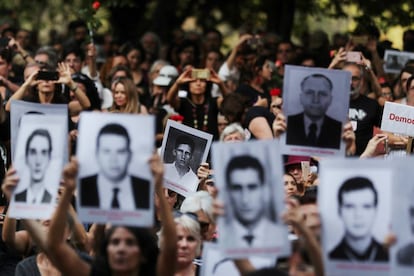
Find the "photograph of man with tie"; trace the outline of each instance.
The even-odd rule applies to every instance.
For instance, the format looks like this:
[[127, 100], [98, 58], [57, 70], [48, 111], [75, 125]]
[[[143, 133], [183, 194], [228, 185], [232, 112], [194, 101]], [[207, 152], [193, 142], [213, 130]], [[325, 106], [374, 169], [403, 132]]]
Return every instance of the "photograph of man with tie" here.
[[36, 129], [27, 137], [25, 152], [25, 161], [30, 173], [30, 183], [26, 189], [14, 195], [14, 200], [17, 202], [24, 202], [32, 204], [49, 203], [52, 201], [52, 194], [46, 189], [45, 176], [51, 160], [52, 146], [52, 139], [48, 129]]
[[301, 92], [299, 97], [301, 106], [303, 107], [303, 112], [288, 116], [287, 121], [286, 145], [292, 145], [309, 146], [313, 147], [339, 149], [340, 145], [342, 128], [342, 123], [328, 116], [326, 113], [332, 102], [332, 98], [333, 82], [326, 76], [319, 73], [314, 73], [305, 77], [300, 84]]
[[95, 155], [99, 170], [97, 174], [81, 178], [79, 187], [80, 197], [80, 206], [90, 208], [130, 211], [137, 209], [150, 209], [150, 181], [134, 176], [128, 174], [128, 169], [132, 156], [132, 152], [130, 146], [131, 141], [128, 132], [126, 128], [120, 124], [116, 123], [110, 123], [103, 126], [99, 131], [96, 140], [96, 150]]
[[228, 242], [234, 244], [236, 248], [243, 247], [247, 247], [264, 248], [269, 246], [269, 238], [268, 233], [281, 237], [281, 230], [276, 223], [276, 219], [270, 219], [268, 210], [270, 209], [268, 197], [269, 195], [269, 189], [264, 168], [260, 161], [256, 157], [249, 155], [236, 155], [228, 163], [225, 171], [226, 187], [231, 207], [229, 208], [232, 212], [231, 216], [230, 227], [224, 232], [232, 234], [228, 237]]

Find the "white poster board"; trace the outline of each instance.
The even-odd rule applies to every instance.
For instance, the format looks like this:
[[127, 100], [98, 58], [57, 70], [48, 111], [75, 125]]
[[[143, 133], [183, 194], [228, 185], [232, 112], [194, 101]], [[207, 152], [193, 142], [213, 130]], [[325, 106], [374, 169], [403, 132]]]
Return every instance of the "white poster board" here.
[[322, 159], [320, 163], [320, 182], [318, 190], [318, 205], [321, 217], [322, 231], [322, 242], [326, 275], [337, 276], [389, 275], [390, 271], [388, 251], [381, 245], [389, 233], [389, 226], [391, 222], [391, 193], [394, 182], [394, 173], [392, 163], [388, 160], [380, 160], [366, 159], [362, 160], [348, 159]]
[[44, 219], [50, 219], [55, 207], [57, 193], [60, 182], [63, 163], [63, 157], [67, 139], [67, 129], [62, 122], [66, 122], [66, 117], [58, 115], [48, 115], [47, 124], [45, 124], [45, 115], [23, 115], [20, 125], [21, 128], [16, 143], [15, 159], [13, 165], [16, 170], [19, 177], [19, 182], [11, 198], [11, 202], [9, 212], [10, 217], [17, 218]]
[[[11, 137], [11, 157], [13, 163], [15, 153], [16, 143], [21, 123], [22, 117], [26, 115], [35, 114], [45, 115], [43, 122], [46, 123], [51, 115], [59, 115], [64, 116], [65, 120], [63, 125], [65, 128], [66, 134], [68, 134], [68, 106], [65, 104], [45, 104], [35, 103], [18, 100], [12, 100], [11, 103], [10, 117]], [[65, 163], [68, 159], [68, 145], [67, 138], [64, 142], [65, 151], [63, 157]]]
[[244, 257], [255, 255], [284, 256], [290, 253], [290, 243], [288, 239], [288, 228], [282, 221], [280, 216], [285, 207], [284, 202], [284, 193], [282, 181], [282, 164], [278, 142], [274, 140], [256, 140], [239, 143], [214, 143], [212, 149], [212, 163], [215, 174], [215, 180], [219, 193], [219, 199], [225, 203], [226, 215], [218, 218], [219, 237], [218, 241], [222, 252], [229, 258]]
[[384, 70], [386, 73], [390, 73], [399, 74], [401, 70], [409, 60], [413, 60], [414, 58], [414, 53], [410, 52], [406, 52], [393, 50], [389, 50], [387, 49], [384, 54]]
[[165, 177], [164, 185], [165, 187], [185, 196], [189, 195], [192, 193], [196, 192], [199, 182], [197, 175], [197, 170], [201, 163], [205, 162], [209, 153], [210, 148], [213, 137], [211, 134], [198, 130], [176, 122], [172, 120], [168, 120], [165, 130], [161, 148], [161, 156], [165, 165]]
[[345, 144], [342, 140], [342, 124], [348, 120], [349, 94], [351, 76], [349, 72], [340, 70], [332, 70], [320, 68], [314, 68], [286, 65], [285, 70], [284, 84], [283, 91], [283, 108], [287, 124], [287, 130], [280, 138], [283, 153], [291, 155], [336, 156], [344, 156], [345, 152]]
[[381, 126], [381, 130], [396, 133], [413, 137], [414, 135], [414, 107], [412, 107], [407, 105], [389, 102], [385, 102]]
[[82, 112], [80, 120], [77, 153], [79, 165], [77, 206], [80, 219], [84, 222], [109, 223], [136, 226], [151, 226], [153, 222], [153, 207], [154, 193], [153, 180], [148, 161], [153, 153], [155, 136], [154, 117], [149, 115], [116, 114], [111, 113]]

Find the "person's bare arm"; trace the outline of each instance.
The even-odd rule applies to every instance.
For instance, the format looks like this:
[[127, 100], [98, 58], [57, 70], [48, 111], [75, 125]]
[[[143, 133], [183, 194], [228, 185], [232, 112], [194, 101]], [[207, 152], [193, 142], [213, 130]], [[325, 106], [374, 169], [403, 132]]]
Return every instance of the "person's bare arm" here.
[[29, 89], [34, 86], [37, 85], [38, 81], [36, 79], [38, 71], [36, 70], [30, 75], [20, 87], [11, 97], [7, 102], [5, 108], [6, 111], [10, 112], [11, 104], [12, 101], [15, 100], [21, 100]]
[[232, 50], [229, 56], [226, 61], [227, 66], [229, 70], [232, 70], [233, 67], [235, 62], [235, 59], [240, 48], [245, 42], [254, 37], [250, 34], [245, 34], [241, 36], [240, 36], [239, 40], [236, 45]]
[[235, 265], [242, 276], [247, 275], [252, 272], [256, 271], [256, 269], [251, 263], [249, 259], [235, 259], [234, 262]]
[[[16, 219], [10, 218], [7, 212], [3, 222], [2, 238], [6, 245], [18, 254], [22, 255], [28, 252], [28, 250], [31, 245], [31, 240], [28, 232], [24, 230], [20, 231], [16, 231]], [[2, 185], [2, 189], [3, 193], [6, 197], [7, 201], [10, 202], [11, 195], [17, 184], [19, 180], [18, 176], [15, 169], [11, 167], [7, 172], [4, 180]]]
[[307, 252], [315, 271], [315, 275], [324, 276], [324, 267], [322, 255], [322, 251], [321, 247], [314, 234], [305, 224], [303, 219], [303, 215], [299, 209], [299, 204], [297, 200], [291, 198], [287, 200], [290, 207], [284, 214], [283, 217], [285, 223], [292, 225], [298, 234], [303, 237], [306, 243], [306, 248]]
[[180, 106], [180, 102], [178, 93], [179, 91], [180, 85], [193, 80], [191, 77], [191, 69], [188, 69], [182, 73], [173, 84], [170, 88], [167, 93], [166, 99], [169, 104], [176, 110], [178, 110]]
[[273, 135], [272, 130], [264, 117], [255, 117], [249, 124], [248, 128], [251, 133], [258, 139], [272, 139]]
[[158, 257], [157, 266], [157, 275], [169, 275], [173, 276], [175, 272], [176, 261], [177, 255], [177, 239], [176, 228], [172, 213], [167, 201], [164, 195], [163, 188], [163, 184], [164, 166], [159, 155], [156, 153], [154, 153], [150, 160], [150, 165], [152, 173], [154, 177], [155, 187], [155, 191], [159, 199], [160, 220], [162, 221], [163, 227], [162, 236], [163, 234], [163, 242], [160, 253]]
[[73, 80], [71, 76], [71, 74], [70, 67], [65, 63], [63, 62], [58, 64], [58, 70], [60, 75], [59, 79], [56, 83], [62, 83], [68, 86], [71, 91], [72, 91], [79, 102], [79, 103], [83, 109], [87, 109], [89, 108], [91, 104], [85, 92], [81, 89], [79, 87]]
[[70, 162], [65, 167], [63, 172], [64, 184], [65, 188], [61, 196], [54, 214], [52, 218], [48, 234], [47, 249], [46, 253], [56, 267], [65, 275], [86, 275], [84, 276], [90, 275], [91, 269], [90, 265], [81, 259], [74, 250], [65, 242], [64, 235], [66, 224], [66, 219], [73, 192], [76, 186], [76, 177], [78, 168], [78, 164], [75, 158], [72, 158]]

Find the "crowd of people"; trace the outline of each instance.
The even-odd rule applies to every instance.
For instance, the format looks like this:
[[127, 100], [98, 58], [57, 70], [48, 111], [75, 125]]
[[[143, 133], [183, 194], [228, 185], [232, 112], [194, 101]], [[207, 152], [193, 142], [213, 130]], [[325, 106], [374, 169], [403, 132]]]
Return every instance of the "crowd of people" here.
[[[153, 228], [147, 229], [112, 225], [82, 224], [77, 217], [73, 202], [78, 193], [76, 183], [78, 164], [75, 156], [80, 112], [103, 112], [154, 115], [156, 123], [155, 148], [161, 147], [167, 120], [173, 120], [213, 135], [215, 141], [240, 142], [256, 139], [279, 139], [289, 126], [303, 121], [303, 113], [289, 118], [283, 114], [283, 79], [286, 65], [317, 67], [348, 71], [351, 75], [349, 90], [349, 121], [343, 124], [330, 118], [331, 125], [323, 130], [323, 138], [302, 139], [306, 133], [288, 132], [288, 138], [297, 144], [339, 147], [338, 140], [345, 144], [346, 158], [361, 158], [405, 156], [411, 140], [407, 136], [379, 131], [384, 103], [390, 101], [414, 107], [414, 61], [408, 61], [398, 74], [388, 74], [383, 70], [385, 44], [379, 40], [380, 34], [375, 26], [360, 26], [351, 34], [336, 34], [331, 44], [324, 31], [308, 38], [316, 43], [297, 45], [272, 33], [255, 33], [247, 30], [241, 31], [237, 42], [228, 53], [223, 53], [223, 36], [218, 30], [208, 29], [201, 34], [176, 30], [172, 41], [163, 43], [155, 33], [147, 32], [135, 41], [117, 41], [115, 34], [106, 34], [89, 44], [87, 26], [83, 21], [70, 22], [66, 40], [37, 45], [31, 44], [31, 31], [12, 26], [0, 26], [2, 45], [0, 49], [0, 147], [2, 190], [1, 204], [0, 275], [199, 275], [202, 264], [203, 241], [215, 241], [220, 233], [217, 228], [216, 218], [224, 213], [223, 204], [216, 200], [218, 191], [213, 179], [214, 169], [209, 160], [193, 172], [186, 164], [177, 173], [181, 176], [187, 174], [199, 182], [197, 192], [185, 198], [174, 191], [163, 187], [164, 164], [156, 152], [149, 161], [155, 184], [155, 223]], [[17, 220], [8, 216], [8, 205], [19, 179], [11, 161], [10, 136], [10, 113], [14, 99], [43, 104], [67, 104], [69, 117], [70, 158], [63, 171], [58, 203], [51, 219], [38, 221], [27, 219]], [[318, 170], [319, 156], [283, 156], [285, 173], [279, 180], [284, 186], [287, 206], [283, 219], [297, 239], [292, 239], [292, 254], [288, 258], [277, 260], [277, 266], [259, 271], [246, 259], [235, 260], [235, 265], [243, 275], [324, 275], [320, 238], [321, 224], [317, 207]], [[322, 75], [311, 75], [301, 85], [329, 91], [333, 89], [331, 81]], [[96, 205], [115, 204], [108, 199], [99, 202], [99, 195], [90, 195], [87, 189], [95, 179], [81, 179], [82, 199]], [[194, 146], [182, 141], [174, 149], [174, 156], [191, 156]], [[412, 30], [404, 34], [404, 51], [414, 51], [413, 41]], [[376, 249], [385, 257], [387, 249], [379, 241], [375, 241]], [[359, 61], [350, 61], [347, 55], [350, 51], [358, 53]], [[308, 94], [308, 98], [301, 102], [305, 110], [315, 96]], [[47, 139], [47, 134], [41, 134], [31, 142], [37, 144]], [[228, 188], [244, 193], [253, 186]], [[331, 99], [330, 92], [321, 95], [329, 106]], [[165, 171], [179, 165], [178, 160], [166, 166]], [[302, 162], [307, 162], [310, 168], [304, 171]], [[47, 201], [50, 197], [41, 196], [36, 200]], [[330, 254], [342, 257], [339, 249]]]

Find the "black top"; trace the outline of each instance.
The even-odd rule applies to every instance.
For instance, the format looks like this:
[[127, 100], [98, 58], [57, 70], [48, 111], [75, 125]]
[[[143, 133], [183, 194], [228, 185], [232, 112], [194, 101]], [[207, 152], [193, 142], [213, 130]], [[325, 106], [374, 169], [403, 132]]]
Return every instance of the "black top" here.
[[381, 124], [382, 110], [379, 104], [374, 100], [367, 97], [361, 94], [357, 99], [350, 101], [349, 114], [349, 119], [357, 124], [355, 133], [356, 137], [356, 155], [361, 155], [365, 149], [369, 141], [373, 135], [373, 127], [375, 126], [379, 127]]
[[[218, 140], [218, 126], [217, 117], [219, 110], [217, 104], [217, 98], [209, 98], [207, 96], [203, 104], [194, 104], [187, 98], [180, 98], [180, 108], [177, 110], [179, 114], [183, 116], [184, 118], [183, 124], [204, 131], [213, 135], [213, 139]], [[205, 115], [208, 114], [208, 118], [205, 121]], [[197, 120], [197, 126], [196, 128], [194, 121]], [[204, 128], [207, 120], [207, 125], [205, 129]]]
[[235, 91], [235, 92], [240, 94], [242, 95], [246, 98], [248, 106], [253, 106], [253, 104], [257, 101], [259, 97], [263, 98], [267, 98], [268, 104], [267, 108], [271, 107], [270, 106], [271, 100], [271, 96], [269, 92], [265, 90], [263, 93], [255, 89], [249, 85], [247, 84], [240, 84]]
[[[247, 110], [243, 123], [243, 127], [248, 129], [250, 122], [254, 119], [258, 117], [264, 117], [266, 120], [270, 128], [272, 129], [272, 125], [275, 118], [275, 115], [266, 108], [265, 108], [261, 106], [253, 106]], [[251, 139], [255, 139], [254, 135], [252, 133]]]

